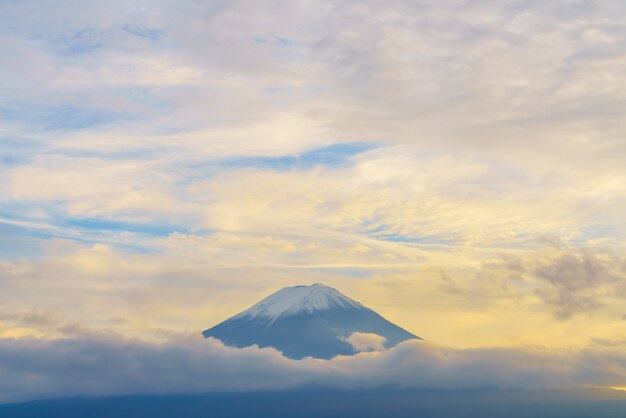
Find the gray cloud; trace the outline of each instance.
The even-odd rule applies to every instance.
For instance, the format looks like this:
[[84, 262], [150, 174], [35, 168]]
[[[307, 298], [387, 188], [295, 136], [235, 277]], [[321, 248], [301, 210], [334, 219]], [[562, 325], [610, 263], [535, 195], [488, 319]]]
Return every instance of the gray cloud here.
[[585, 248], [566, 246], [560, 243], [556, 246], [552, 245], [546, 249], [537, 251], [527, 258], [506, 256], [501, 261], [486, 265], [486, 270], [502, 277], [505, 283], [520, 285], [526, 289], [530, 288], [550, 307], [555, 318], [559, 320], [568, 320], [577, 314], [590, 313], [605, 307], [616, 297], [622, 295], [626, 279], [619, 267], [623, 262], [622, 258], [609, 251], [595, 252]]
[[507, 388], [567, 388], [584, 385], [617, 386], [626, 383], [626, 357], [622, 350], [579, 351], [567, 353], [517, 349], [489, 349], [455, 350], [435, 346], [425, 342], [407, 342], [384, 352], [362, 353], [355, 356], [339, 357], [328, 361], [309, 359], [299, 361], [286, 359], [274, 349], [231, 349], [214, 340], [180, 336], [176, 341], [158, 345], [122, 338], [113, 334], [99, 334], [59, 340], [19, 339], [0, 339], [0, 400], [4, 402], [51, 397], [86, 395], [111, 395], [137, 393], [175, 393], [216, 391], [279, 390], [314, 383], [336, 388], [372, 388], [383, 386], [434, 388], [502, 387]]
[[600, 286], [611, 283], [617, 280], [606, 265], [593, 254], [584, 253], [579, 255], [564, 254], [547, 263], [541, 264], [534, 269], [533, 274], [547, 283], [549, 287], [537, 290], [540, 296], [549, 303], [556, 307], [555, 316], [560, 319], [568, 319], [578, 312], [589, 311], [599, 307], [601, 303], [594, 292]]
[[447, 293], [453, 295], [462, 295], [464, 292], [464, 290], [460, 288], [453, 278], [449, 276], [449, 275], [442, 271], [440, 274], [441, 288]]
[[53, 326], [58, 323], [58, 319], [54, 314], [42, 311], [32, 310], [29, 312], [24, 313], [6, 312], [0, 312], [0, 322], [4, 321], [26, 326], [32, 326], [38, 328], [44, 328]]

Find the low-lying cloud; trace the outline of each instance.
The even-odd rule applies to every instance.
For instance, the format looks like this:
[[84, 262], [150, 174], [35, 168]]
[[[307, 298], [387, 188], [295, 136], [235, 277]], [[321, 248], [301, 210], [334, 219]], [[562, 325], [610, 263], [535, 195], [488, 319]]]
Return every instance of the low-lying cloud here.
[[361, 353], [353, 356], [339, 356], [327, 361], [309, 358], [301, 360], [287, 359], [274, 349], [253, 347], [236, 349], [225, 346], [216, 340], [192, 336], [183, 336], [174, 341], [163, 344], [153, 344], [112, 335], [100, 334], [67, 339], [45, 340], [29, 338], [0, 340], [0, 402], [6, 402], [55, 397], [117, 395], [137, 393], [154, 394], [224, 391], [281, 390], [313, 384], [345, 389], [357, 389], [381, 387], [458, 389], [479, 387], [545, 389], [579, 386], [624, 386], [626, 382], [626, 355], [623, 350], [604, 347], [598, 350], [584, 350], [576, 352], [560, 352], [507, 348], [492, 348], [461, 350], [445, 348], [422, 341], [408, 341], [386, 351]]

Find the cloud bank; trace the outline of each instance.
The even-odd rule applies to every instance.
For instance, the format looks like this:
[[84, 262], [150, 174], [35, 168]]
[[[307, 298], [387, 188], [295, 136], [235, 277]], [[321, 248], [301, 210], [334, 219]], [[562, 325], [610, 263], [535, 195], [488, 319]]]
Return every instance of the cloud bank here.
[[0, 339], [0, 400], [4, 402], [54, 397], [134, 394], [163, 394], [220, 391], [279, 390], [315, 384], [333, 388], [360, 389], [381, 387], [416, 388], [481, 388], [566, 389], [579, 386], [618, 386], [626, 384], [626, 356], [623, 349], [607, 348], [600, 351], [555, 352], [527, 349], [489, 349], [457, 350], [437, 346], [421, 341], [408, 341], [386, 351], [362, 353], [352, 356], [340, 356], [330, 360], [289, 360], [272, 348], [260, 349], [253, 347], [238, 349], [230, 348], [213, 339], [205, 340], [199, 337], [180, 337], [176, 341], [157, 345], [110, 335], [93, 335], [76, 338], [43, 341], [35, 339]]

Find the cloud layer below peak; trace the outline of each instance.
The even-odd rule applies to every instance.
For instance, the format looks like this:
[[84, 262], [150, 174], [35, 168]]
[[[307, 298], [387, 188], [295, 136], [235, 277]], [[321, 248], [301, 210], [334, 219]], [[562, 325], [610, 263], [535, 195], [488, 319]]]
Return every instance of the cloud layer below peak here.
[[553, 352], [529, 349], [502, 348], [463, 350], [445, 348], [421, 341], [409, 341], [387, 351], [362, 353], [352, 356], [340, 356], [330, 360], [289, 360], [272, 348], [260, 349], [253, 347], [238, 349], [226, 347], [216, 340], [181, 336], [169, 343], [155, 344], [125, 339], [110, 333], [57, 340], [15, 339], [0, 339], [1, 398], [3, 402], [56, 397], [117, 395], [138, 393], [151, 394], [265, 390], [279, 390], [315, 384], [330, 388], [361, 389], [382, 387], [460, 389], [470, 388], [565, 389], [576, 387], [618, 387], [626, 384], [626, 358], [622, 350], [607, 348], [601, 351]]

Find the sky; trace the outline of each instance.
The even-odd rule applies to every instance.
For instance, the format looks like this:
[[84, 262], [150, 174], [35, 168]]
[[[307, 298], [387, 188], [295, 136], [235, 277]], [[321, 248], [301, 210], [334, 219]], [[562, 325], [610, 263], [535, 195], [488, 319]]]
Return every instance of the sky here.
[[[455, 386], [463, 360], [480, 369], [493, 350], [528, 367], [535, 381], [516, 368], [501, 381], [532, 385], [582, 384], [626, 387], [626, 260], [626, 118], [626, 28], [626, 2], [579, 0], [309, 1], [72, 1], [0, 0], [0, 360], [2, 369], [24, 377], [24, 386], [9, 399], [21, 399], [86, 390], [83, 381], [8, 360], [18, 352], [65, 362], [86, 345], [108, 358], [129, 345], [132, 353], [147, 349], [153, 361], [182, 352], [200, 360], [208, 356], [193, 337], [285, 286], [320, 282], [336, 288], [425, 340], [461, 356], [455, 367], [442, 362]], [[341, 359], [313, 371], [278, 358], [296, 385], [338, 370], [354, 383], [365, 378], [343, 371]], [[359, 354], [397, 360], [426, 349], [409, 344], [387, 354]], [[255, 362], [246, 356], [277, 356], [273, 351], [251, 349], [230, 360], [242, 366]], [[535, 365], [555, 360], [564, 374], [551, 379]], [[35, 389], [28, 377], [40, 370], [49, 386]], [[578, 370], [580, 358], [593, 358], [594, 368]], [[373, 381], [390, 382], [382, 365]], [[210, 345], [210, 353], [230, 352], [228, 348]]]

